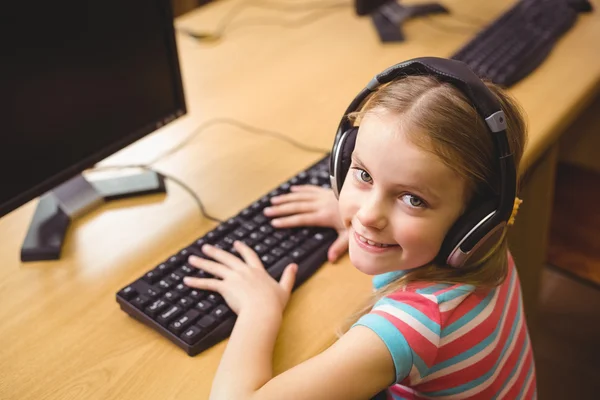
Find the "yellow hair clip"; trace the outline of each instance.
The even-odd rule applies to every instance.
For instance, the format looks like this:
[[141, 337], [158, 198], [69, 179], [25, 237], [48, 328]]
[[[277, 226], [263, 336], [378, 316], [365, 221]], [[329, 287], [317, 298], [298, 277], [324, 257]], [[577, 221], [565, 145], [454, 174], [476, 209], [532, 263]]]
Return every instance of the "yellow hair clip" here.
[[517, 213], [518, 213], [519, 207], [522, 203], [523, 201], [517, 197], [515, 197], [513, 209], [511, 214], [507, 223], [508, 226], [512, 226], [514, 224]]

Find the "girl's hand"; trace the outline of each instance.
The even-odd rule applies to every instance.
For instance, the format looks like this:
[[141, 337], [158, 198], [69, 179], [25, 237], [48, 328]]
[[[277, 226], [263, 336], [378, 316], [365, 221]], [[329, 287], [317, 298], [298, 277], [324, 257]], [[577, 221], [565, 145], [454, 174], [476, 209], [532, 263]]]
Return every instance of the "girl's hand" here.
[[268, 274], [258, 256], [252, 249], [242, 242], [236, 241], [233, 246], [243, 258], [243, 260], [225, 251], [209, 245], [203, 245], [202, 252], [214, 260], [209, 260], [194, 256], [189, 257], [189, 263], [193, 266], [201, 269], [215, 276], [216, 279], [185, 277], [183, 282], [190, 287], [217, 292], [222, 295], [229, 306], [238, 316], [243, 312], [251, 311], [281, 314], [287, 305], [294, 283], [297, 270], [297, 264], [290, 264], [284, 271], [279, 283]]
[[288, 228], [302, 226], [313, 226], [330, 227], [336, 229], [339, 235], [335, 242], [330, 247], [328, 253], [329, 262], [333, 262], [346, 252], [348, 248], [348, 234], [343, 224], [339, 213], [338, 202], [332, 190], [312, 185], [291, 186], [291, 193], [285, 194], [271, 198], [272, 206], [265, 208], [264, 214], [269, 217], [275, 217], [271, 222], [274, 227], [281, 228]]

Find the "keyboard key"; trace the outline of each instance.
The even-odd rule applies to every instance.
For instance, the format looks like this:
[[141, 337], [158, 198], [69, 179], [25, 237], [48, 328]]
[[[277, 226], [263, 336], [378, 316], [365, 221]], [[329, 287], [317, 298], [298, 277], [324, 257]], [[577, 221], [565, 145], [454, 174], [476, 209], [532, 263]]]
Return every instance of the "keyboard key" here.
[[210, 315], [218, 320], [226, 318], [227, 316], [231, 314], [231, 311], [228, 306], [224, 305], [221, 305], [217, 307], [210, 313]]
[[149, 305], [149, 303], [151, 299], [148, 297], [144, 295], [140, 295], [134, 299], [131, 303], [136, 307], [143, 310], [148, 303]]
[[164, 326], [168, 325], [171, 321], [178, 317], [183, 311], [182, 307], [176, 306], [171, 306], [165, 311], [161, 313], [157, 319], [157, 320], [160, 324]]
[[174, 291], [169, 291], [164, 294], [163, 299], [172, 303], [176, 302], [180, 297], [181, 296]]
[[134, 290], [132, 286], [127, 286], [118, 293], [119, 295], [127, 300], [130, 300], [136, 297], [138, 293]]
[[152, 317], [153, 318], [160, 312], [165, 309], [168, 305], [164, 300], [160, 299], [154, 302], [149, 306], [145, 309], [146, 314]]
[[178, 335], [185, 329], [192, 324], [195, 320], [201, 314], [197, 311], [193, 310], [188, 310], [186, 314], [179, 318], [169, 325], [169, 330], [174, 333]]
[[191, 344], [196, 343], [200, 338], [204, 336], [205, 330], [197, 326], [191, 326], [181, 335], [181, 339], [185, 341], [186, 343]]
[[307, 254], [307, 251], [301, 248], [299, 248], [294, 250], [290, 253], [290, 257], [295, 261], [293, 262], [298, 262], [302, 260]]
[[196, 324], [196, 326], [200, 327], [202, 329], [206, 329], [204, 330], [209, 331], [216, 325], [217, 321], [214, 317], [209, 315], [206, 315], [201, 318], [200, 318]]
[[157, 282], [162, 276], [162, 274], [157, 270], [154, 270], [150, 271], [145, 274], [143, 279], [150, 284], [153, 284]]
[[200, 311], [207, 312], [208, 312], [214, 307], [214, 303], [211, 302], [207, 300], [202, 300], [195, 305], [195, 308]]

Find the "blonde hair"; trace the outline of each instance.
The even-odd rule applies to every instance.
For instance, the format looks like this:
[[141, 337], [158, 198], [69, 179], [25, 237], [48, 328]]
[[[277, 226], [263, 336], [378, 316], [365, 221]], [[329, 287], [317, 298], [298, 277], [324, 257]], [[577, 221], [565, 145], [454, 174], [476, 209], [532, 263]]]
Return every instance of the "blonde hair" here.
[[[482, 199], [498, 194], [500, 177], [497, 168], [498, 163], [491, 135], [485, 122], [465, 95], [451, 84], [442, 82], [430, 76], [408, 76], [380, 87], [367, 101], [361, 110], [347, 116], [357, 126], [365, 114], [379, 110], [384, 110], [402, 118], [402, 124], [411, 142], [425, 150], [433, 153], [447, 166], [464, 179], [466, 186], [467, 209]], [[369, 311], [377, 300], [414, 282], [459, 283], [473, 285], [478, 288], [492, 288], [501, 284], [506, 277], [508, 270], [506, 231], [500, 241], [481, 259], [460, 269], [443, 266], [433, 263], [408, 271], [401, 277], [374, 292], [368, 304], [359, 312], [359, 316]], [[526, 126], [522, 110], [509, 95], [496, 85], [486, 82], [486, 85], [499, 101], [506, 117], [508, 142], [513, 153], [517, 172], [526, 142]]]

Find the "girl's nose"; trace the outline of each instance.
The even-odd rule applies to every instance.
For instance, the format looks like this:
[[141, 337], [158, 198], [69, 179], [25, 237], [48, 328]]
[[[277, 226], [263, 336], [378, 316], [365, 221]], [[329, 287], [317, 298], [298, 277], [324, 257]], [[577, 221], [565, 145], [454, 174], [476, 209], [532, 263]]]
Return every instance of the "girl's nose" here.
[[381, 231], [387, 224], [388, 219], [387, 212], [388, 207], [382, 199], [376, 193], [372, 193], [367, 197], [365, 198], [356, 215], [359, 222], [365, 227], [373, 228]]

